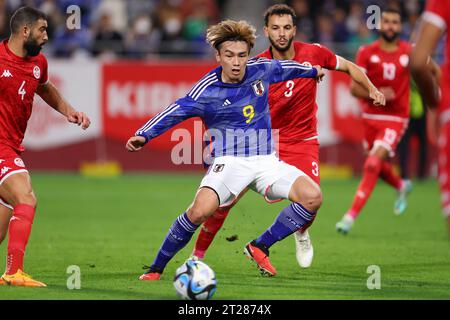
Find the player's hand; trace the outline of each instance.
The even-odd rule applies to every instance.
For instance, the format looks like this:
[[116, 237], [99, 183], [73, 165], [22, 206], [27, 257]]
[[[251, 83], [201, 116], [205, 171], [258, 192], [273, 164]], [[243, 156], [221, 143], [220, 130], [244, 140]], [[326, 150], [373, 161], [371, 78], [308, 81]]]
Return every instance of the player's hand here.
[[373, 100], [373, 104], [376, 106], [385, 106], [386, 104], [386, 98], [384, 94], [380, 91], [376, 90], [372, 90], [369, 95], [371, 100]]
[[145, 144], [146, 140], [144, 137], [140, 136], [133, 136], [127, 141], [126, 145], [126, 149], [131, 152], [135, 152], [140, 150]]
[[79, 127], [81, 124], [82, 129], [87, 129], [90, 125], [90, 120], [87, 115], [82, 112], [76, 111], [74, 111], [68, 115], [67, 118], [69, 122], [77, 124]]
[[319, 83], [324, 79], [322, 78], [326, 75], [325, 74], [322, 67], [319, 65], [314, 65], [313, 67], [318, 70], [317, 71], [316, 81]]
[[427, 114], [427, 135], [429, 140], [433, 145], [437, 145], [440, 131], [440, 127], [438, 114], [437, 109], [428, 109]]
[[386, 99], [386, 101], [391, 101], [395, 99], [396, 98], [396, 94], [392, 87], [380, 87], [380, 90], [384, 95]]

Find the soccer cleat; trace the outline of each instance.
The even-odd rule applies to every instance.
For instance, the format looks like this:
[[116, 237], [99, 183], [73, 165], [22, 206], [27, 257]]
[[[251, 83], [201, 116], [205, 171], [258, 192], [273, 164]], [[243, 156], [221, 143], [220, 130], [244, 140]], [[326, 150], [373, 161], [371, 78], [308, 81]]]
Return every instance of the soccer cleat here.
[[43, 283], [33, 279], [32, 277], [21, 270], [19, 269], [15, 274], [9, 275], [5, 274], [1, 277], [2, 281], [0, 285], [18, 286], [31, 287], [45, 287], [47, 286]]
[[156, 272], [148, 272], [150, 273], [145, 273], [139, 277], [139, 280], [146, 281], [155, 281], [160, 280], [161, 274]]
[[345, 235], [349, 232], [352, 227], [354, 223], [354, 219], [350, 216], [346, 214], [336, 225], [336, 227], [337, 231]]
[[276, 275], [277, 273], [276, 269], [271, 265], [268, 252], [266, 253], [260, 248], [256, 244], [254, 240], [246, 245], [244, 249], [244, 253], [248, 258], [256, 263], [258, 268], [260, 271], [262, 276], [266, 276], [271, 277]]
[[308, 268], [311, 266], [313, 258], [313, 248], [309, 234], [307, 229], [303, 234], [299, 231], [294, 233], [296, 249], [296, 258], [299, 265], [303, 268]]
[[400, 215], [404, 213], [407, 207], [407, 199], [406, 201], [407, 196], [412, 190], [412, 184], [410, 180], [403, 180], [403, 184], [402, 188], [398, 191], [398, 196], [396, 201], [394, 205], [394, 212], [396, 215]]
[[190, 258], [188, 258], [188, 260], [191, 259], [198, 261], [202, 261], [203, 260], [205, 255], [205, 251], [197, 250], [199, 249], [194, 248], [191, 254]]
[[148, 266], [144, 266], [143, 269], [148, 269], [148, 271], [140, 276], [139, 279], [139, 280], [144, 281], [155, 281], [160, 280], [162, 272], [159, 272]]
[[191, 256], [191, 257], [188, 258], [188, 260], [198, 261], [202, 261], [203, 259], [193, 253]]

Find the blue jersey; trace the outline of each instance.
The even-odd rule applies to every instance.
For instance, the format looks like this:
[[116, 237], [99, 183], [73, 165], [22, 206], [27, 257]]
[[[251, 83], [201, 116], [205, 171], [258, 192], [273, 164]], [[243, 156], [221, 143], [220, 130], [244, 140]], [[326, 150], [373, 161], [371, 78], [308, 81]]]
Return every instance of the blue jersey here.
[[137, 131], [136, 135], [144, 137], [147, 142], [183, 121], [192, 117], [200, 117], [207, 128], [207, 134], [212, 144], [212, 155], [217, 157], [226, 155], [239, 156], [266, 155], [274, 152], [268, 97], [270, 84], [297, 78], [313, 78], [317, 76], [317, 69], [304, 66], [294, 61], [287, 60], [281, 61], [262, 58], [255, 58], [248, 61], [244, 77], [240, 83], [224, 83], [221, 79], [222, 68], [220, 66], [207, 74], [191, 89], [185, 97], [179, 99], [151, 119]]

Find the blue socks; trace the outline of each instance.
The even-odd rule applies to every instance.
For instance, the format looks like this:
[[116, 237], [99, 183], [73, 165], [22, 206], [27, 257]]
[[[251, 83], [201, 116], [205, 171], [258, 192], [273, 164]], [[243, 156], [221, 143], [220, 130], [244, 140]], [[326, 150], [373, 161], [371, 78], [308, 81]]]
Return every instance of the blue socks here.
[[177, 218], [170, 228], [160, 249], [153, 263], [150, 268], [154, 271], [162, 273], [167, 264], [177, 252], [179, 252], [190, 240], [198, 227], [198, 225], [193, 224], [189, 219], [186, 212]]
[[304, 208], [301, 204], [297, 203], [291, 203], [290, 205], [282, 210], [270, 228], [265, 231], [261, 236], [256, 239], [256, 245], [262, 245], [267, 249], [271, 247], [274, 243], [283, 239], [295, 232], [314, 218], [316, 212], [310, 212]]
[[[268, 249], [276, 242], [285, 238], [293, 233], [312, 220], [316, 213], [310, 212], [298, 203], [292, 203], [282, 210], [270, 228], [265, 231], [256, 241], [256, 245], [262, 245]], [[167, 264], [173, 257], [177, 253], [188, 243], [199, 226], [191, 222], [186, 213], [182, 213], [175, 221], [170, 228], [158, 253], [151, 267], [152, 271], [162, 273]]]

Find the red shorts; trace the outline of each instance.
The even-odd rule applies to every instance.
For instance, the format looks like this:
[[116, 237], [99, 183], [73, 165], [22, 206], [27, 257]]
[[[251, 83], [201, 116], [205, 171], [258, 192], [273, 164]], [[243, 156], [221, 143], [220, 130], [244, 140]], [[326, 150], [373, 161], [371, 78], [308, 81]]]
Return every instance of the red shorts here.
[[[24, 172], [29, 172], [26, 168], [24, 163], [19, 154], [9, 147], [5, 146], [0, 146], [0, 185], [2, 185], [5, 180], [10, 176], [17, 173]], [[0, 204], [12, 209], [13, 208], [0, 197]]]
[[391, 157], [395, 156], [395, 151], [408, 125], [408, 120], [398, 121], [390, 121], [367, 119], [363, 118], [363, 122], [365, 142], [365, 146], [366, 150], [370, 151], [374, 147], [381, 146], [389, 151], [389, 156]]
[[292, 142], [284, 143], [286, 142], [279, 142], [279, 147], [278, 154], [280, 159], [285, 162], [296, 167], [301, 170], [306, 174], [314, 181], [320, 186], [319, 156], [319, 144], [318, 139], [313, 139], [311, 140], [304, 140]]
[[450, 122], [446, 122], [446, 123], [442, 125], [439, 137], [438, 150], [438, 169], [439, 183], [441, 194], [441, 203], [443, 214], [446, 216], [450, 216], [450, 151]]

